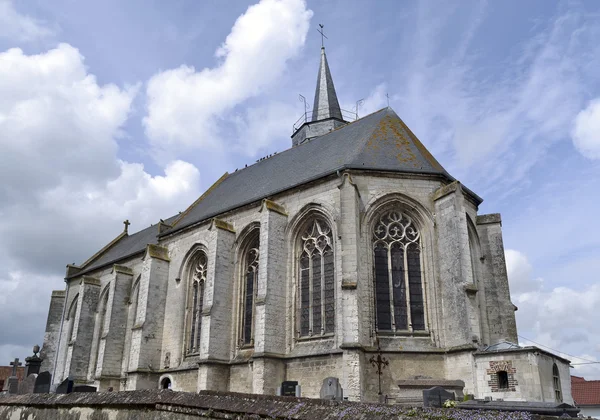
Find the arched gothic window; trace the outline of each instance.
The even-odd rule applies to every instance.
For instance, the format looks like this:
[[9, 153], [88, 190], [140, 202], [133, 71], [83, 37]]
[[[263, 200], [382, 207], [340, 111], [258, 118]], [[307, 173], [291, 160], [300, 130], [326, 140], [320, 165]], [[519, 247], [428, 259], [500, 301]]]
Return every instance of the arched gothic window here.
[[243, 283], [242, 304], [241, 335], [240, 340], [242, 346], [252, 345], [254, 341], [254, 331], [253, 324], [258, 280], [259, 260], [259, 250], [260, 242], [257, 230], [248, 244], [243, 260], [243, 274], [242, 285]]
[[425, 330], [424, 302], [422, 280], [420, 233], [411, 218], [396, 209], [382, 215], [375, 223], [373, 234], [375, 285], [376, 331], [412, 331]]
[[67, 316], [68, 321], [67, 338], [67, 343], [70, 344], [74, 341], [75, 337], [75, 320], [77, 311], [78, 301], [78, 294], [74, 298], [68, 313]]
[[188, 317], [187, 350], [188, 354], [196, 354], [199, 352], [202, 317], [203, 300], [207, 271], [207, 255], [203, 252], [199, 252], [193, 261], [189, 275], [190, 279], [189, 281], [190, 289], [188, 297]]
[[310, 223], [301, 236], [301, 252], [299, 258], [299, 337], [316, 336], [333, 333], [335, 325], [334, 266], [334, 256], [332, 234], [329, 224], [322, 219], [315, 219]]
[[555, 362], [553, 365], [553, 383], [555, 396], [555, 400], [558, 402], [562, 402], [562, 395], [560, 377], [559, 371], [557, 366]]

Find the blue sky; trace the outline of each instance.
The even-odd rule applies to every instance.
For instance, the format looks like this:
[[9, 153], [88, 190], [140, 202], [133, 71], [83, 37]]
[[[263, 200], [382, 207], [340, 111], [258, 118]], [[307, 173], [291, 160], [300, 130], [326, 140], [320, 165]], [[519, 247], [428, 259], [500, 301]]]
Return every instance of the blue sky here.
[[[350, 109], [362, 98], [361, 116], [387, 105], [386, 93], [393, 108], [450, 173], [485, 199], [479, 214], [501, 212], [513, 302], [518, 306], [519, 335], [574, 356], [573, 363], [600, 360], [600, 281], [600, 224], [597, 217], [600, 165], [600, 4], [595, 1], [380, 1], [374, 2], [336, 1], [266, 0], [260, 2], [180, 0], [168, 2], [134, 0], [93, 2], [0, 0], [0, 141], [3, 157], [0, 172], [0, 304], [2, 308], [0, 361], [28, 355], [31, 346], [42, 341], [50, 289], [62, 289], [65, 263], [80, 263], [120, 232], [123, 219], [131, 219], [134, 232], [184, 209], [220, 176], [270, 153], [289, 148], [292, 125], [303, 111], [298, 93], [312, 101], [318, 65], [320, 40], [316, 24], [325, 23], [327, 55], [342, 108]], [[600, 364], [578, 365], [573, 373], [600, 380]]]

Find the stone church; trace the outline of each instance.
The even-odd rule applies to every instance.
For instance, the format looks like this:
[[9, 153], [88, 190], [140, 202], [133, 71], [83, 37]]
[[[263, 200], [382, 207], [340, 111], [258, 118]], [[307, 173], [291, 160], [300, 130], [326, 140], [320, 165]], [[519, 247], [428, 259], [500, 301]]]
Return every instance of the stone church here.
[[[535, 347], [519, 347], [513, 305], [510, 298], [499, 214], [477, 214], [482, 199], [454, 178], [438, 162], [389, 106], [350, 123], [340, 108], [324, 49], [322, 48], [313, 108], [295, 127], [290, 148], [221, 178], [183, 212], [131, 235], [127, 228], [83, 264], [66, 266], [66, 289], [52, 293], [43, 349], [44, 368], [52, 373], [55, 385], [68, 377], [76, 382], [97, 386], [101, 391], [167, 388], [184, 391], [217, 390], [275, 395], [282, 381], [298, 381], [303, 396], [318, 398], [323, 378], [337, 377], [348, 400], [376, 401], [381, 394], [402, 403], [421, 396], [421, 390], [437, 384], [457, 388], [476, 397], [512, 400], [571, 402], [569, 361]], [[380, 371], [371, 363], [379, 355], [388, 362]]]

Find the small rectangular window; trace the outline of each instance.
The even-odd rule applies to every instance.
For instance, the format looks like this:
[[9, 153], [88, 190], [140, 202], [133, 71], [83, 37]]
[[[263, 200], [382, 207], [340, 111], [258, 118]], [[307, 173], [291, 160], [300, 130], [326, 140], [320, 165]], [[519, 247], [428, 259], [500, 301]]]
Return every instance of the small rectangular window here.
[[501, 389], [507, 389], [509, 388], [509, 384], [508, 375], [506, 371], [498, 371], [497, 374], [498, 388]]

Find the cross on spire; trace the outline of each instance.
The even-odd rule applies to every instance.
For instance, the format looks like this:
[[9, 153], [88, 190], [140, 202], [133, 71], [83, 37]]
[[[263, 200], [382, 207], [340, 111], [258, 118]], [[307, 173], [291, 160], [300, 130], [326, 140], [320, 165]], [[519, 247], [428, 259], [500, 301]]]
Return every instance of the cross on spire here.
[[324, 48], [324, 39], [328, 39], [326, 35], [325, 37], [324, 30], [324, 26], [323, 24], [319, 24], [319, 26], [320, 28], [316, 30], [321, 34], [322, 42], [322, 48]]
[[23, 364], [20, 361], [19, 363], [19, 358], [15, 358], [15, 360], [11, 362], [10, 363], [11, 366], [13, 366], [12, 371], [12, 376], [17, 376], [17, 368]]

